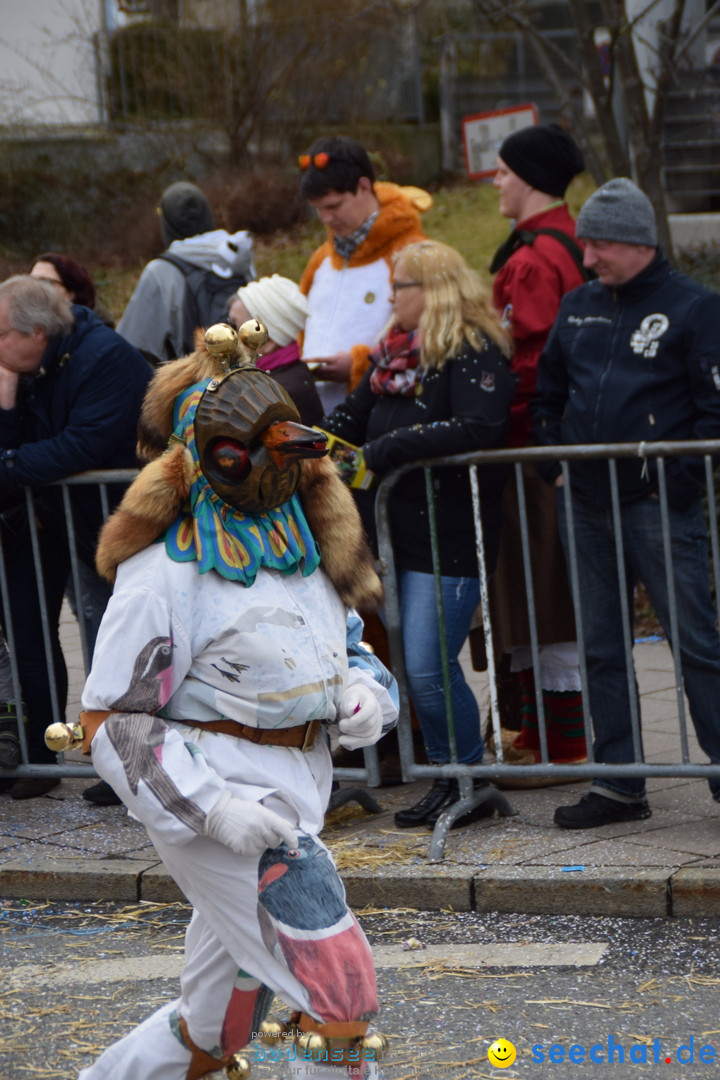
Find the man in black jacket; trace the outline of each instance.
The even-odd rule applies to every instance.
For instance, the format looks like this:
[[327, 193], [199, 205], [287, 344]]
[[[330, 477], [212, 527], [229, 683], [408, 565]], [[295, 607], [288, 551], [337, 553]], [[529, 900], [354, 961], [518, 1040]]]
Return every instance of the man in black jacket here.
[[[544, 445], [720, 438], [720, 297], [673, 269], [658, 250], [655, 217], [650, 200], [630, 181], [623, 178], [610, 181], [590, 197], [577, 218], [577, 234], [585, 243], [585, 262], [599, 277], [566, 295], [540, 361], [537, 394], [532, 406], [534, 438]], [[629, 686], [635, 681], [626, 671], [621, 603], [607, 461], [573, 461], [570, 466], [574, 525], [596, 762], [625, 764], [635, 759]], [[701, 500], [704, 471], [701, 457], [666, 458], [665, 471], [679, 639], [673, 643], [680, 654], [685, 688], [699, 743], [712, 762], [720, 762], [720, 642], [710, 590], [706, 528]], [[642, 580], [669, 639], [669, 599], [663, 551], [658, 472], [655, 460], [636, 457], [617, 460], [628, 612], [632, 617], [634, 581]], [[590, 828], [621, 820], [640, 820], [650, 816], [643, 777], [614, 777], [595, 780], [589, 793], [575, 805], [557, 808], [554, 822], [564, 828]], [[567, 557], [568, 542], [563, 482], [558, 462], [543, 467], [546, 478], [557, 485], [559, 523]], [[714, 798], [720, 802], [720, 778], [709, 782]]]
[[[28, 722], [28, 751], [31, 764], [52, 764], [56, 757], [44, 746], [44, 729], [52, 719], [51, 673], [55, 680], [60, 711], [64, 715], [67, 690], [67, 675], [58, 636], [59, 615], [71, 565], [60, 489], [43, 486], [84, 470], [135, 466], [136, 420], [152, 370], [141, 354], [85, 307], [74, 306], [49, 283], [29, 276], [16, 276], [0, 284], [0, 519], [16, 657]], [[79, 556], [91, 566], [103, 515], [98, 489], [85, 486], [72, 491], [73, 520]], [[48, 671], [24, 487], [41, 488], [34, 501], [53, 664]], [[10, 791], [14, 799], [38, 796], [58, 785], [60, 779], [45, 777], [18, 779], [0, 778], [0, 791]]]

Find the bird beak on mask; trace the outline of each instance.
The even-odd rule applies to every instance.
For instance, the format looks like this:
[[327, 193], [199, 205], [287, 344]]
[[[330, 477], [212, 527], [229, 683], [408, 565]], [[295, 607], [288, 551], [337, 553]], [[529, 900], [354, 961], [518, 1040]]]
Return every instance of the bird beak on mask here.
[[287, 393], [271, 376], [251, 366], [234, 370], [209, 384], [198, 405], [194, 421], [195, 439], [200, 467], [212, 489], [227, 504], [246, 513], [261, 513], [281, 506], [294, 495], [300, 480], [300, 462], [302, 458], [323, 456], [327, 451], [325, 434], [300, 424], [297, 410]]
[[300, 458], [314, 458], [324, 456], [327, 452], [327, 436], [322, 432], [291, 421], [275, 421], [267, 427], [260, 437], [262, 443], [279, 469], [284, 469]]

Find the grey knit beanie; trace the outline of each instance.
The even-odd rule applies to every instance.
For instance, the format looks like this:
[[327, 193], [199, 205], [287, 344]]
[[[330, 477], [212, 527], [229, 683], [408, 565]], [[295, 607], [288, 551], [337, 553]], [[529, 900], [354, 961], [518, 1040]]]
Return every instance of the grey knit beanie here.
[[657, 233], [654, 209], [648, 197], [629, 179], [624, 177], [610, 180], [593, 193], [583, 206], [577, 218], [576, 227], [576, 237], [584, 239], [616, 241], [634, 245], [657, 246]]

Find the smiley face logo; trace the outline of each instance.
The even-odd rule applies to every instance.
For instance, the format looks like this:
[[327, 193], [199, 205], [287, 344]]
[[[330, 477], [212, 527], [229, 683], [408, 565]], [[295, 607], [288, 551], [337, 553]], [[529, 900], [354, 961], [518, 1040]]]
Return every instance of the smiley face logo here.
[[512, 1065], [516, 1058], [516, 1050], [513, 1044], [504, 1038], [499, 1038], [488, 1048], [488, 1059], [493, 1066], [500, 1068], [506, 1068]]

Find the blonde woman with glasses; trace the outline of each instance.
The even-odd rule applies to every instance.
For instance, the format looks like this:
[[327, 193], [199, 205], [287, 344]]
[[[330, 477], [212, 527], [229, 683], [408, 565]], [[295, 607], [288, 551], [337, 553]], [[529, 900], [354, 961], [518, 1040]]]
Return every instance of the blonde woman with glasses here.
[[[356, 390], [320, 423], [324, 429], [363, 448], [367, 467], [379, 477], [411, 461], [503, 446], [516, 380], [509, 367], [510, 343], [482, 283], [456, 250], [436, 241], [424, 241], [407, 246], [395, 256], [391, 295], [393, 318], [389, 331], [370, 355], [371, 367]], [[397, 483], [391, 497], [390, 520], [399, 587], [405, 659], [410, 694], [431, 764], [448, 764], [450, 756], [424, 474], [415, 469]], [[433, 469], [443, 602], [458, 763], [470, 764], [482, 762], [483, 748], [478, 705], [464, 678], [458, 658], [480, 598], [475, 533], [467, 466]], [[500, 499], [507, 471], [503, 466], [482, 466], [479, 471], [483, 531], [489, 573], [495, 566], [500, 524]], [[433, 826], [441, 813], [460, 798], [456, 779], [439, 778], [419, 803], [394, 815], [398, 827]], [[462, 826], [494, 812], [485, 802], [455, 822]], [[372, 506], [366, 506], [364, 516], [368, 532], [373, 530]]]

